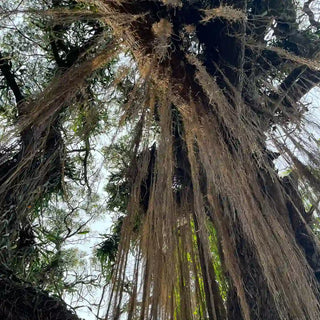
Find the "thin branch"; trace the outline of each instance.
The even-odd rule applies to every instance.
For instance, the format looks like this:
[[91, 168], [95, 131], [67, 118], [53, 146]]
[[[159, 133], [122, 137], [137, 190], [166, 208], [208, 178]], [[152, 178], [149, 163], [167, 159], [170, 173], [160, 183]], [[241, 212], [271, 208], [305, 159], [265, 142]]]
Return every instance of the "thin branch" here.
[[24, 97], [21, 90], [16, 81], [12, 68], [10, 61], [7, 58], [3, 57], [2, 53], [0, 51], [0, 69], [6, 81], [8, 86], [12, 91], [15, 97], [15, 99], [18, 106], [24, 99]]
[[318, 29], [320, 28], [320, 22], [316, 20], [315, 21], [315, 16], [313, 12], [310, 7], [310, 4], [315, 0], [308, 0], [308, 1], [304, 3], [303, 10], [303, 12], [307, 14], [309, 18], [310, 25]]

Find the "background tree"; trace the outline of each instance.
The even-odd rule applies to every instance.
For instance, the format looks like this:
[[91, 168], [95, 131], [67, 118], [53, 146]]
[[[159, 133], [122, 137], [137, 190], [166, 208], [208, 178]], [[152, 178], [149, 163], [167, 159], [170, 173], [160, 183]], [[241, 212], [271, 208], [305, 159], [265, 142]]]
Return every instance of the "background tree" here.
[[[97, 195], [91, 192], [88, 182], [88, 173], [90, 145], [90, 135], [99, 131], [97, 123], [104, 114], [102, 110], [97, 110], [100, 100], [91, 98], [98, 94], [100, 84], [108, 84], [108, 71], [97, 74], [93, 80], [87, 79], [85, 67], [91, 67], [92, 56], [98, 49], [96, 41], [102, 46], [108, 44], [110, 37], [95, 19], [95, 15], [86, 17], [83, 13], [76, 19], [63, 19], [60, 14], [65, 10], [76, 10], [76, 3], [71, 1], [35, 2], [17, 1], [3, 5], [4, 28], [1, 33], [1, 119], [2, 123], [1, 184], [1, 265], [4, 269], [3, 277], [6, 281], [3, 291], [3, 317], [21, 317], [25, 309], [30, 311], [34, 310], [33, 300], [39, 298], [39, 315], [51, 317], [72, 316], [63, 303], [59, 308], [52, 308], [52, 316], [48, 310], [43, 310], [47, 299], [49, 304], [59, 303], [56, 298], [60, 299], [67, 294], [81, 297], [84, 286], [98, 285], [97, 276], [86, 272], [78, 273], [81, 268], [80, 253], [70, 249], [70, 244], [88, 233], [86, 225], [97, 213], [99, 208]], [[50, 82], [49, 86], [60, 95], [60, 107], [40, 125], [25, 124], [26, 114], [33, 114], [32, 107], [36, 99]], [[64, 90], [68, 72], [81, 77], [75, 87], [69, 91], [73, 100], [64, 100], [69, 88]], [[57, 297], [50, 301], [47, 294], [41, 293], [44, 288]], [[79, 66], [84, 63], [85, 72], [81, 74]], [[23, 298], [23, 291], [30, 292]], [[8, 277], [8, 273], [14, 274], [14, 278]], [[54, 10], [59, 11], [59, 16], [54, 14]], [[89, 210], [90, 216], [84, 216]], [[30, 290], [33, 285], [37, 290]]]

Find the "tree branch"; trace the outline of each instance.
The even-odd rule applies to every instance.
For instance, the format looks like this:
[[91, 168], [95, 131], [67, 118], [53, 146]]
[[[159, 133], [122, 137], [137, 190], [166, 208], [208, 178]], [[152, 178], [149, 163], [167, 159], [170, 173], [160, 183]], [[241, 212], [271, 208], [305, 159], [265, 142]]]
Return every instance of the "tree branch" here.
[[320, 28], [320, 22], [316, 20], [313, 12], [310, 8], [310, 4], [315, 0], [308, 0], [308, 1], [304, 3], [303, 10], [303, 12], [307, 14], [309, 18], [310, 25], [318, 29]]
[[15, 98], [17, 105], [21, 103], [24, 99], [24, 97], [22, 93], [20, 88], [17, 83], [14, 75], [12, 71], [12, 67], [8, 59], [3, 57], [2, 53], [0, 51], [0, 69], [6, 81], [8, 86], [12, 91], [15, 97]]
[[279, 88], [280, 93], [274, 93], [271, 97], [274, 102], [272, 105], [272, 109], [275, 109], [277, 105], [281, 104], [287, 108], [289, 112], [294, 109], [294, 105], [306, 94], [312, 89], [320, 83], [320, 71], [311, 70], [311, 69], [305, 66], [300, 66], [296, 68], [284, 79]]

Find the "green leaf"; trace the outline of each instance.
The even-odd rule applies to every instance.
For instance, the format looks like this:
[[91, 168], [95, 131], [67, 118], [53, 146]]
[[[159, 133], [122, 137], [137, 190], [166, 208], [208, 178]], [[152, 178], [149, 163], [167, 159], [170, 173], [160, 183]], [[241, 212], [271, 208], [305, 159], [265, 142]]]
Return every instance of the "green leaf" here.
[[85, 231], [81, 231], [76, 234], [82, 235], [87, 234], [91, 231], [87, 230], [83, 230]]

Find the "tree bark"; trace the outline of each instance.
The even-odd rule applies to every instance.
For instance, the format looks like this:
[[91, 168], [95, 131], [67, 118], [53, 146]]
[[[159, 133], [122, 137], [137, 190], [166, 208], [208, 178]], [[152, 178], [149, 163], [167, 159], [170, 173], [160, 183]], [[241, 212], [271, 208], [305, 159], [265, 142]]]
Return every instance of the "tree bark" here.
[[46, 292], [39, 290], [15, 277], [11, 272], [0, 266], [0, 318], [8, 320], [80, 320], [77, 316], [67, 308], [66, 304], [60, 300], [51, 296]]

